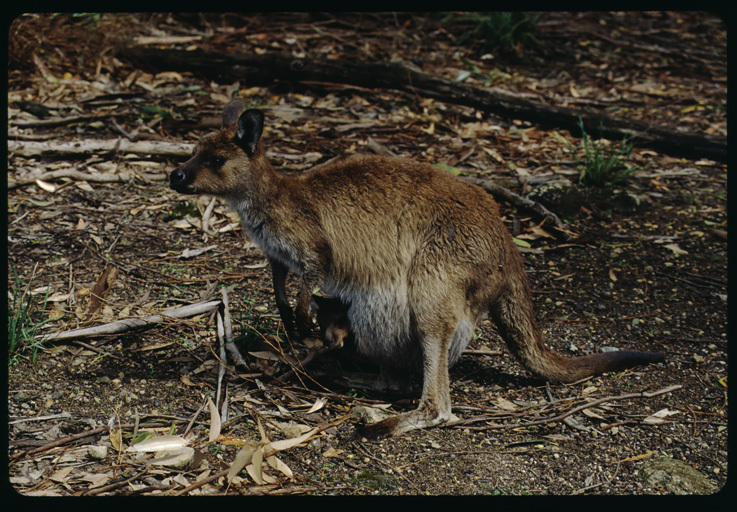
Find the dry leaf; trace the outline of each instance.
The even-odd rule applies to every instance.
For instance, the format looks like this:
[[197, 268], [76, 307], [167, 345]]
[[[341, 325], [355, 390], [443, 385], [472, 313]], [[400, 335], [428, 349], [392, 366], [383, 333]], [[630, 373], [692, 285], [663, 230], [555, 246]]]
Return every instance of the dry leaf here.
[[262, 468], [263, 456], [263, 446], [258, 448], [254, 451], [252, 456], [251, 463], [247, 468], [248, 473], [257, 484], [263, 485], [264, 481]]
[[176, 258], [187, 259], [198, 256], [204, 253], [213, 249], [217, 248], [217, 245], [213, 245], [193, 250], [187, 248]]
[[682, 249], [676, 244], [666, 244], [668, 245], [664, 245], [664, 247], [672, 251], [676, 257], [688, 254], [688, 252]]
[[283, 359], [279, 355], [273, 352], [267, 351], [256, 351], [254, 352], [248, 352], [248, 354], [258, 358], [267, 360], [276, 361], [280, 361]]
[[275, 441], [271, 443], [271, 447], [276, 451], [280, 451], [285, 450], [303, 443], [309, 439], [318, 429], [314, 428], [308, 432], [298, 437], [290, 439]]
[[220, 434], [221, 426], [221, 421], [220, 416], [215, 405], [208, 396], [208, 406], [210, 413], [210, 424], [209, 441], [211, 442], [215, 441]]
[[606, 419], [603, 417], [594, 410], [596, 409], [588, 408], [581, 411], [585, 416], [602, 420]]
[[548, 238], [555, 239], [555, 236], [554, 236], [543, 229], [539, 226], [534, 226], [529, 229], [531, 233], [544, 237]]
[[105, 484], [112, 478], [113, 474], [111, 471], [107, 473], [88, 473], [81, 478], [82, 481], [91, 482], [90, 489], [94, 488], [99, 487]]
[[627, 462], [639, 460], [650, 457], [651, 456], [655, 454], [656, 452], [649, 450], [647, 452], [618, 461], [614, 461], [618, 463], [621, 462]]
[[192, 229], [196, 227], [199, 228], [201, 227], [201, 221], [184, 219], [180, 219], [173, 222], [172, 227], [179, 229]]
[[328, 400], [322, 397], [316, 400], [316, 401], [312, 406], [307, 412], [307, 414], [309, 414], [317, 411], [324, 407]]
[[500, 397], [495, 401], [495, 405], [500, 409], [508, 411], [513, 411], [517, 409], [517, 406], [513, 403], [512, 402]]
[[190, 483], [183, 474], [178, 474], [172, 478], [172, 482], [173, 481], [177, 483], [183, 487], [186, 487], [190, 485]]
[[109, 436], [111, 444], [116, 451], [121, 452], [123, 449], [122, 436], [122, 432], [119, 428], [111, 431]]
[[162, 435], [152, 437], [131, 446], [126, 450], [129, 452], [146, 452], [173, 451], [184, 447], [189, 443], [186, 439], [177, 435]]
[[180, 381], [184, 384], [188, 386], [195, 387], [199, 387], [201, 384], [193, 382], [189, 376], [185, 374], [180, 376]]
[[279, 471], [283, 474], [288, 478], [293, 479], [293, 474], [290, 468], [282, 461], [273, 455], [267, 458], [267, 463], [273, 468]]
[[660, 424], [665, 422], [665, 418], [672, 415], [678, 414], [678, 411], [668, 409], [664, 408], [653, 414], [647, 417], [643, 421], [643, 423], [648, 424]]
[[76, 467], [72, 466], [67, 466], [49, 476], [49, 479], [56, 482], [62, 482], [66, 480], [71, 472]]
[[227, 478], [229, 483], [246, 465], [250, 463], [253, 455], [257, 447], [257, 444], [253, 442], [249, 442], [238, 452], [229, 470]]
[[48, 192], [53, 193], [56, 191], [56, 186], [50, 183], [45, 182], [41, 180], [37, 179], [36, 183], [39, 187]]
[[339, 457], [345, 451], [337, 449], [330, 447], [323, 453], [323, 458], [335, 457]]
[[161, 456], [155, 458], [148, 463], [153, 465], [166, 466], [183, 469], [189, 466], [194, 459], [195, 450], [192, 448], [187, 446], [174, 450], [167, 450], [156, 454]]
[[88, 182], [84, 181], [77, 181], [79, 182], [75, 182], [75, 186], [84, 191], [87, 192], [93, 193], [94, 191], [93, 187], [90, 186]]
[[242, 265], [242, 267], [249, 269], [257, 269], [266, 267], [268, 264], [268, 260], [265, 260], [261, 262], [260, 263], [247, 265]]

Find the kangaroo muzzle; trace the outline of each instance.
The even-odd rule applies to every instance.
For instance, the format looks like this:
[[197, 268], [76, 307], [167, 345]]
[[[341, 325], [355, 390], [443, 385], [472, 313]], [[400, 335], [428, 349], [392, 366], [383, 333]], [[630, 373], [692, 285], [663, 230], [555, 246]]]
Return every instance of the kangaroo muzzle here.
[[194, 193], [191, 186], [191, 180], [188, 173], [180, 167], [171, 172], [169, 179], [169, 184], [172, 189], [180, 193], [189, 194]]

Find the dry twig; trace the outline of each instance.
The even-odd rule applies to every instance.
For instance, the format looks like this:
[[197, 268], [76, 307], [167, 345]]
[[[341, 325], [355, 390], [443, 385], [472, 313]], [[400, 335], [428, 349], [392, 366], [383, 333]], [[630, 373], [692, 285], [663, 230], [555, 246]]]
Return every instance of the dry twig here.
[[75, 338], [97, 336], [122, 333], [133, 329], [145, 327], [165, 322], [168, 319], [179, 319], [209, 313], [215, 309], [222, 302], [218, 300], [215, 301], [203, 302], [163, 311], [158, 315], [151, 315], [141, 318], [128, 318], [97, 326], [50, 334], [40, 335], [37, 338], [39, 342], [44, 343], [50, 341], [57, 341]]
[[[672, 392], [681, 388], [681, 385], [673, 385], [654, 391], [649, 391], [604, 397], [581, 405], [568, 410], [555, 416], [519, 423], [508, 423], [487, 425], [483, 427], [467, 427], [468, 424], [484, 421], [499, 416], [494, 414], [481, 416], [454, 422], [449, 426], [467, 428], [474, 430], [491, 430], [513, 428], [524, 428], [537, 425], [560, 422], [572, 415], [583, 410], [603, 404], [608, 402], [629, 399], [642, 398], [649, 398]], [[543, 411], [550, 404], [543, 405]]]

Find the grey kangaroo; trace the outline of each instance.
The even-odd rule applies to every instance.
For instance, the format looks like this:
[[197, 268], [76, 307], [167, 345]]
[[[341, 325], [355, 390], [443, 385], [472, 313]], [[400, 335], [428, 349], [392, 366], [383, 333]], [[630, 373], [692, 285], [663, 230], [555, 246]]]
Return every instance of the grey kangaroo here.
[[418, 408], [359, 428], [351, 438], [376, 439], [443, 423], [452, 418], [448, 367], [457, 361], [471, 337], [478, 318], [487, 313], [513, 354], [532, 373], [549, 381], [570, 382], [601, 373], [664, 360], [663, 354], [620, 350], [566, 359], [546, 346], [536, 325], [528, 282], [521, 257], [499, 215], [498, 206], [488, 192], [432, 165], [407, 159], [357, 155], [341, 159], [302, 174], [288, 175], [275, 172], [269, 162], [261, 140], [265, 116], [257, 109], [246, 110], [242, 99], [233, 99], [224, 107], [222, 129], [201, 138], [191, 158], [170, 174], [170, 186], [179, 193], [221, 196], [239, 213], [245, 234], [261, 248], [273, 266], [276, 300], [283, 319], [293, 320], [284, 289], [285, 272], [291, 271], [301, 279], [295, 312], [298, 325], [303, 331], [309, 324], [312, 292], [316, 288], [348, 305], [347, 315], [357, 351], [388, 370], [419, 369], [423, 377], [422, 392]]

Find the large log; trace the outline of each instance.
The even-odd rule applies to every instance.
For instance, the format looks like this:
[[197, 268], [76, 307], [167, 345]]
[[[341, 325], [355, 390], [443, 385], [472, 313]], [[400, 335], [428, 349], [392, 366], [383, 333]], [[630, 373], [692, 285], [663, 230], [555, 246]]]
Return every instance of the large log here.
[[372, 88], [390, 88], [410, 92], [445, 102], [465, 105], [509, 118], [529, 121], [544, 126], [566, 129], [579, 136], [579, 117], [591, 137], [618, 140], [629, 134], [635, 136], [637, 145], [650, 147], [665, 154], [689, 158], [706, 158], [721, 162], [727, 162], [727, 137], [694, 133], [686, 133], [637, 121], [586, 110], [551, 105], [497, 89], [487, 88], [461, 83], [426, 73], [414, 67], [399, 63], [385, 63], [351, 60], [301, 59], [280, 53], [252, 54], [229, 54], [200, 50], [188, 51], [133, 47], [120, 50], [119, 56], [135, 63], [138, 67], [154, 72], [168, 71], [191, 72], [212, 79], [241, 80], [249, 86], [267, 84], [277, 80], [293, 82], [328, 82], [349, 84]]

